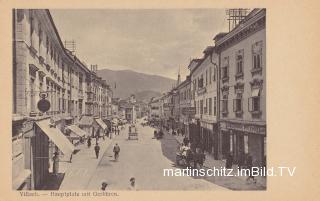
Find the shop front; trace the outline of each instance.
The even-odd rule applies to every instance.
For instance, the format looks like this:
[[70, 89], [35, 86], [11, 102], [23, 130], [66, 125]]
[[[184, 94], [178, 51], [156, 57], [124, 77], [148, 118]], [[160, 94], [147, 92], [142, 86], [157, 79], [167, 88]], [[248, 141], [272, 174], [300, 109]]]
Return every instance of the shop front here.
[[201, 143], [203, 147], [202, 148], [207, 152], [214, 155], [216, 159], [218, 156], [218, 142], [217, 125], [218, 124], [209, 122], [203, 121], [202, 120], [200, 124], [201, 126], [200, 133], [200, 137]]
[[220, 123], [221, 128], [222, 142], [222, 150], [223, 158], [226, 158], [230, 152], [232, 154], [234, 163], [240, 166], [244, 166], [245, 164], [246, 156], [251, 155], [253, 160], [253, 164], [256, 166], [262, 166], [265, 164], [266, 148], [265, 142], [266, 140], [266, 124], [261, 124], [245, 123], [224, 121]]

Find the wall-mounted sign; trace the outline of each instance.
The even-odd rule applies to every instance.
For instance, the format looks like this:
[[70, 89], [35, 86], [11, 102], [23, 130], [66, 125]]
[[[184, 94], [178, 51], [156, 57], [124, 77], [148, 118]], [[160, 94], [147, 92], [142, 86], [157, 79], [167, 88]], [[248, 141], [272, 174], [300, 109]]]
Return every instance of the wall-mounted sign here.
[[225, 122], [227, 123], [220, 124], [222, 130], [224, 130], [228, 129], [240, 131], [250, 133], [254, 133], [264, 135], [266, 135], [266, 128], [265, 126], [251, 125], [243, 124], [239, 123], [235, 123]]

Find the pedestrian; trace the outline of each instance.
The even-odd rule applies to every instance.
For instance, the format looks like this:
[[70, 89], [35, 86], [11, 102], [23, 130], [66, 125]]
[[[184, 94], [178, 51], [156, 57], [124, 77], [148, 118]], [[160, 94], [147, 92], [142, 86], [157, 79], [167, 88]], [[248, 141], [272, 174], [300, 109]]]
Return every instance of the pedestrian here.
[[116, 162], [119, 156], [120, 150], [120, 146], [116, 143], [113, 149], [114, 154], [114, 158]]
[[97, 160], [99, 156], [100, 147], [98, 143], [97, 142], [94, 148], [96, 156]]
[[54, 155], [52, 159], [53, 159], [53, 171], [52, 171], [55, 176], [58, 174], [59, 170], [59, 153], [58, 152], [54, 152]]
[[87, 140], [87, 143], [89, 149], [91, 146], [91, 137], [89, 136]]
[[233, 157], [231, 153], [229, 153], [226, 160], [226, 167], [227, 169], [231, 169], [232, 167], [233, 161]]
[[106, 182], [102, 182], [101, 186], [101, 190], [105, 191], [108, 185]]
[[206, 158], [204, 151], [201, 151], [199, 154], [199, 162], [200, 168], [202, 168], [205, 160], [205, 156]]
[[97, 144], [100, 136], [100, 128], [99, 128], [96, 133], [95, 138], [96, 138], [96, 142]]
[[252, 156], [249, 154], [248, 154], [246, 163], [247, 165], [247, 167], [249, 175], [246, 180], [247, 181], [249, 181], [251, 178], [255, 184], [256, 183], [256, 179], [255, 178], [252, 174], [252, 169], [253, 165]]
[[134, 177], [131, 177], [129, 181], [130, 182], [129, 189], [130, 190], [137, 190], [137, 188], [136, 181]]
[[189, 139], [185, 136], [183, 140], [183, 142], [187, 147], [189, 143]]

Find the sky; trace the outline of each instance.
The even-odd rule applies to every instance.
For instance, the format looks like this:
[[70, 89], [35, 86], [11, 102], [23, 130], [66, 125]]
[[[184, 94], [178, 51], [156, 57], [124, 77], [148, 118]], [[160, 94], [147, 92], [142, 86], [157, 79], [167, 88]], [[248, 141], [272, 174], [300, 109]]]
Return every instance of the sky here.
[[228, 31], [228, 26], [224, 9], [160, 9], [156, 10], [152, 9], [122, 9], [80, 10], [49, 10], [62, 40], [75, 40], [76, 44], [76, 55], [85, 63], [89, 66], [92, 64], [98, 64], [98, 69], [125, 70], [131, 70], [144, 73], [165, 76], [176, 80], [179, 70], [183, 81], [189, 73], [188, 66], [190, 59], [203, 57], [203, 50], [208, 46], [214, 44], [213, 37], [218, 33]]

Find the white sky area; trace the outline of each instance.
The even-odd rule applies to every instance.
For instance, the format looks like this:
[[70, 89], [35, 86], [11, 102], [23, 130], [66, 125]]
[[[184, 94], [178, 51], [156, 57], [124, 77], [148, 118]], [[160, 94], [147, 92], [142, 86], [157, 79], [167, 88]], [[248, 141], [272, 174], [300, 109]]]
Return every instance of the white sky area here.
[[83, 10], [62, 10], [50, 10], [55, 24], [62, 40], [76, 40], [76, 55], [89, 66], [91, 64], [97, 64], [99, 69], [107, 68], [113, 70], [123, 70], [127, 69], [148, 74], [154, 74], [176, 79], [180, 66], [180, 73], [183, 81], [189, 73], [188, 66], [190, 59], [203, 57], [203, 50], [208, 46], [214, 44], [213, 37], [218, 33], [228, 31], [228, 24], [225, 9], [159, 9], [155, 10], [151, 9], [129, 9]]

